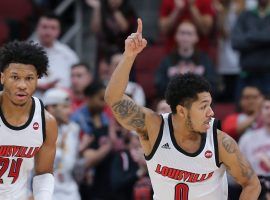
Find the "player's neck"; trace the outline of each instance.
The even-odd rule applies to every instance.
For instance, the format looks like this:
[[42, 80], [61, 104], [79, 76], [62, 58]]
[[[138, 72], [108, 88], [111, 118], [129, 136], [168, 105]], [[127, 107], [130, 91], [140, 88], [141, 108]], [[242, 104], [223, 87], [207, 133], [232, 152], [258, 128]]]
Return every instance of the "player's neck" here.
[[28, 115], [30, 111], [32, 103], [32, 100], [30, 99], [23, 105], [16, 105], [12, 102], [11, 101], [8, 97], [8, 96], [3, 93], [2, 94], [0, 98], [0, 103], [1, 109], [3, 113], [3, 114], [7, 119], [9, 116], [13, 116], [12, 118], [16, 117], [17, 116], [18, 118], [26, 114]]
[[195, 141], [202, 138], [201, 137], [200, 135], [190, 131], [186, 127], [185, 121], [176, 115], [172, 115], [172, 122], [174, 130], [175, 135], [175, 139], [178, 140], [182, 140], [180, 141], [187, 140], [195, 140]]

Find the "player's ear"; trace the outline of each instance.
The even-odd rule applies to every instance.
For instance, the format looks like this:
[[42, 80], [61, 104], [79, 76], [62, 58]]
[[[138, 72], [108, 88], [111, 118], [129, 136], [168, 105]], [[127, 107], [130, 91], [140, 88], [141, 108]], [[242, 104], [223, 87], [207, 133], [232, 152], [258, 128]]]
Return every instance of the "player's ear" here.
[[1, 72], [1, 82], [2, 86], [4, 82], [4, 74], [5, 73]]
[[181, 105], [177, 105], [176, 108], [177, 114], [181, 116], [181, 117], [185, 117], [186, 113], [185, 115], [185, 107]]

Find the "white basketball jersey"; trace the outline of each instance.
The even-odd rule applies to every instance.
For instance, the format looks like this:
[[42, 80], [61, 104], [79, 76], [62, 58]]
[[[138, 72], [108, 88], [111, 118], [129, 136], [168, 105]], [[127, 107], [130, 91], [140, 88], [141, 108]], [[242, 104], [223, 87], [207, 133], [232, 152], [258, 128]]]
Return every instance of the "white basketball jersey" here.
[[212, 119], [210, 123], [211, 127], [202, 137], [201, 145], [198, 151], [194, 153], [185, 152], [177, 143], [173, 132], [172, 119], [171, 114], [164, 114], [159, 134], [156, 142], [150, 155], [146, 156], [146, 160], [150, 177], [154, 192], [153, 200], [227, 200], [227, 181], [225, 167], [219, 164], [217, 140], [217, 120]]
[[28, 121], [23, 125], [19, 127], [15, 127], [9, 124], [3, 115], [1, 108], [0, 111], [0, 200], [27, 200], [27, 180], [29, 173], [33, 168], [34, 164], [34, 155], [37, 153], [43, 142], [45, 134], [45, 123], [44, 108], [42, 103], [36, 98], [32, 96], [32, 106], [29, 117]]

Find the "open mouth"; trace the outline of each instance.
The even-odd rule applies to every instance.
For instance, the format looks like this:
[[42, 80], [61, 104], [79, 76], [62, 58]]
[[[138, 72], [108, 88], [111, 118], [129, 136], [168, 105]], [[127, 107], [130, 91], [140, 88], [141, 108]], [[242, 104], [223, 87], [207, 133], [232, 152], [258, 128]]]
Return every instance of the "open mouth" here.
[[25, 99], [27, 96], [27, 94], [19, 93], [16, 94], [16, 95], [18, 99]]

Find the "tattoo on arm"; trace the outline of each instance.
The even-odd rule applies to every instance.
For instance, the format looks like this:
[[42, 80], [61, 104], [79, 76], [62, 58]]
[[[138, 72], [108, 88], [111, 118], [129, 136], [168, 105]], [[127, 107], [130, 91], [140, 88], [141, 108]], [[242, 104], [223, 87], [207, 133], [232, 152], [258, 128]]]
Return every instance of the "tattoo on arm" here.
[[225, 136], [222, 138], [222, 142], [223, 146], [227, 152], [231, 154], [231, 153], [235, 153], [236, 152], [236, 148], [235, 143], [231, 138]]
[[[222, 143], [225, 150], [230, 154], [235, 154], [236, 157], [238, 162], [239, 168], [240, 166], [242, 176], [248, 179], [248, 180], [253, 176], [254, 172], [248, 161], [245, 159], [237, 149], [236, 142], [232, 139], [226, 136], [225, 135], [222, 139]], [[229, 166], [225, 165], [230, 173], [231, 169]]]
[[127, 125], [128, 125], [134, 128], [143, 139], [148, 140], [148, 133], [144, 130], [145, 126], [145, 114], [142, 110], [140, 106], [136, 105], [132, 100], [126, 99], [124, 99], [119, 101], [112, 106], [114, 112], [120, 119], [127, 120]]

